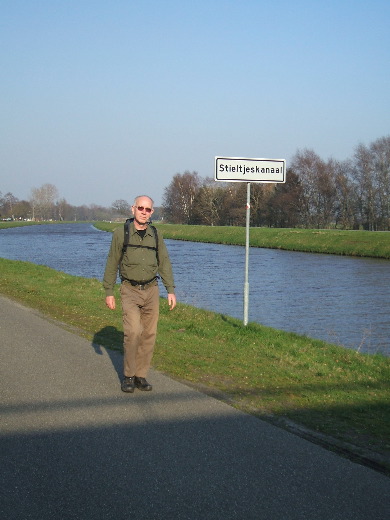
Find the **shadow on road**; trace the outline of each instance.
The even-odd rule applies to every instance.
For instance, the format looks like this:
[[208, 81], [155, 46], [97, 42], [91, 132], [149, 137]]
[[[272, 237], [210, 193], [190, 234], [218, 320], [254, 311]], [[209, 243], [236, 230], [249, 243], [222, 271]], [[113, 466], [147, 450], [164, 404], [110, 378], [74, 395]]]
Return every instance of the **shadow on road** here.
[[95, 333], [92, 342], [92, 346], [98, 355], [103, 355], [103, 348], [107, 353], [117, 373], [119, 381], [123, 376], [123, 370], [122, 359], [117, 356], [117, 352], [123, 352], [123, 338], [124, 336], [123, 331], [119, 331], [115, 326], [107, 326]]

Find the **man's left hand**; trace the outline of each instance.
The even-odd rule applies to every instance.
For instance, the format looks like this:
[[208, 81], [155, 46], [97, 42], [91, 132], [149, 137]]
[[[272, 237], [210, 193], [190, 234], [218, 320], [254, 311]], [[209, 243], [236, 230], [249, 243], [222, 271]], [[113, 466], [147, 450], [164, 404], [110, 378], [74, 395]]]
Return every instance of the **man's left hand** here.
[[176, 304], [176, 298], [175, 294], [171, 293], [169, 294], [168, 295], [168, 300], [169, 310], [173, 310], [175, 308]]

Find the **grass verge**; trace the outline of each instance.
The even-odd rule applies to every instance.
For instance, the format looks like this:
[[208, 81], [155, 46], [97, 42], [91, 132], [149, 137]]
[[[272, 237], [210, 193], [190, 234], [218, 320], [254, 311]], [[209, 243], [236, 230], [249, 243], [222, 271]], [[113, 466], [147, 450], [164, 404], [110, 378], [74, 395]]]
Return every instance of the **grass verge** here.
[[[277, 228], [250, 228], [250, 246], [295, 251], [343, 255], [348, 256], [368, 257], [390, 259], [390, 232], [353, 231], [349, 230], [325, 230]], [[154, 224], [163, 232], [164, 237], [170, 239], [200, 242], [217, 243], [229, 245], [245, 245], [245, 228], [236, 226], [198, 226], [163, 224], [159, 222]], [[53, 222], [0, 222], [0, 230], [5, 228], [40, 224], [53, 224]], [[112, 232], [121, 223], [101, 222], [94, 222], [95, 227], [102, 230]]]
[[[298, 229], [250, 228], [250, 246], [295, 251], [365, 257], [390, 259], [390, 233], [385, 232], [327, 230]], [[156, 223], [156, 227], [162, 231], [165, 238], [181, 240], [218, 243], [230, 245], [245, 245], [245, 227], [201, 226], [176, 225]], [[93, 225], [102, 230], [111, 231], [120, 224], [116, 223], [98, 222]]]
[[19, 227], [35, 225], [60, 224], [73, 223], [74, 223], [74, 221], [68, 222], [70, 221], [15, 221], [0, 221], [0, 230], [9, 228], [14, 227]]
[[[368, 461], [390, 475], [390, 359], [380, 355], [365, 355], [321, 341], [251, 323], [246, 327], [237, 319], [181, 304], [172, 312], [168, 312], [165, 300], [161, 307], [158, 337], [153, 363], [154, 368], [219, 398], [242, 410], [258, 416], [307, 437], [349, 454], [353, 453], [364, 461]], [[99, 280], [71, 276], [46, 267], [24, 262], [0, 259], [0, 293], [41, 311], [44, 315], [76, 328], [77, 333], [107, 348], [121, 350], [123, 336], [120, 310], [111, 313], [104, 305], [104, 293]]]

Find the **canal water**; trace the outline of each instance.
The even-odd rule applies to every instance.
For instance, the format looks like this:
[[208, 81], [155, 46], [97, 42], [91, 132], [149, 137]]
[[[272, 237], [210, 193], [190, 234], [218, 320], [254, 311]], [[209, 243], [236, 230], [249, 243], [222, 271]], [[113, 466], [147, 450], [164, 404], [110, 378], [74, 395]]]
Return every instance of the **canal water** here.
[[[382, 353], [390, 356], [390, 262], [386, 260], [366, 259], [255, 248], [250, 248], [249, 265], [249, 320], [278, 329], [295, 332], [341, 345], [365, 353]], [[173, 266], [178, 300], [197, 307], [243, 319], [243, 296], [245, 257], [245, 247], [166, 240]], [[30, 226], [0, 230], [0, 257], [27, 261], [48, 266], [73, 275], [102, 279], [107, 254], [111, 239], [111, 233], [103, 232], [88, 224], [63, 224]], [[166, 293], [161, 286], [161, 295]]]

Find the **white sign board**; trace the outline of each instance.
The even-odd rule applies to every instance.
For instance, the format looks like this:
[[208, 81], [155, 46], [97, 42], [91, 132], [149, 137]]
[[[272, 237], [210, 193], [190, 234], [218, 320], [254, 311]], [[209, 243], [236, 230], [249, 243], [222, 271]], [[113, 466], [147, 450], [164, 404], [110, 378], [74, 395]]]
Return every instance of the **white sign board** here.
[[239, 158], [237, 157], [215, 157], [215, 181], [234, 182], [248, 182], [271, 183], [286, 183], [286, 161], [282, 159]]

